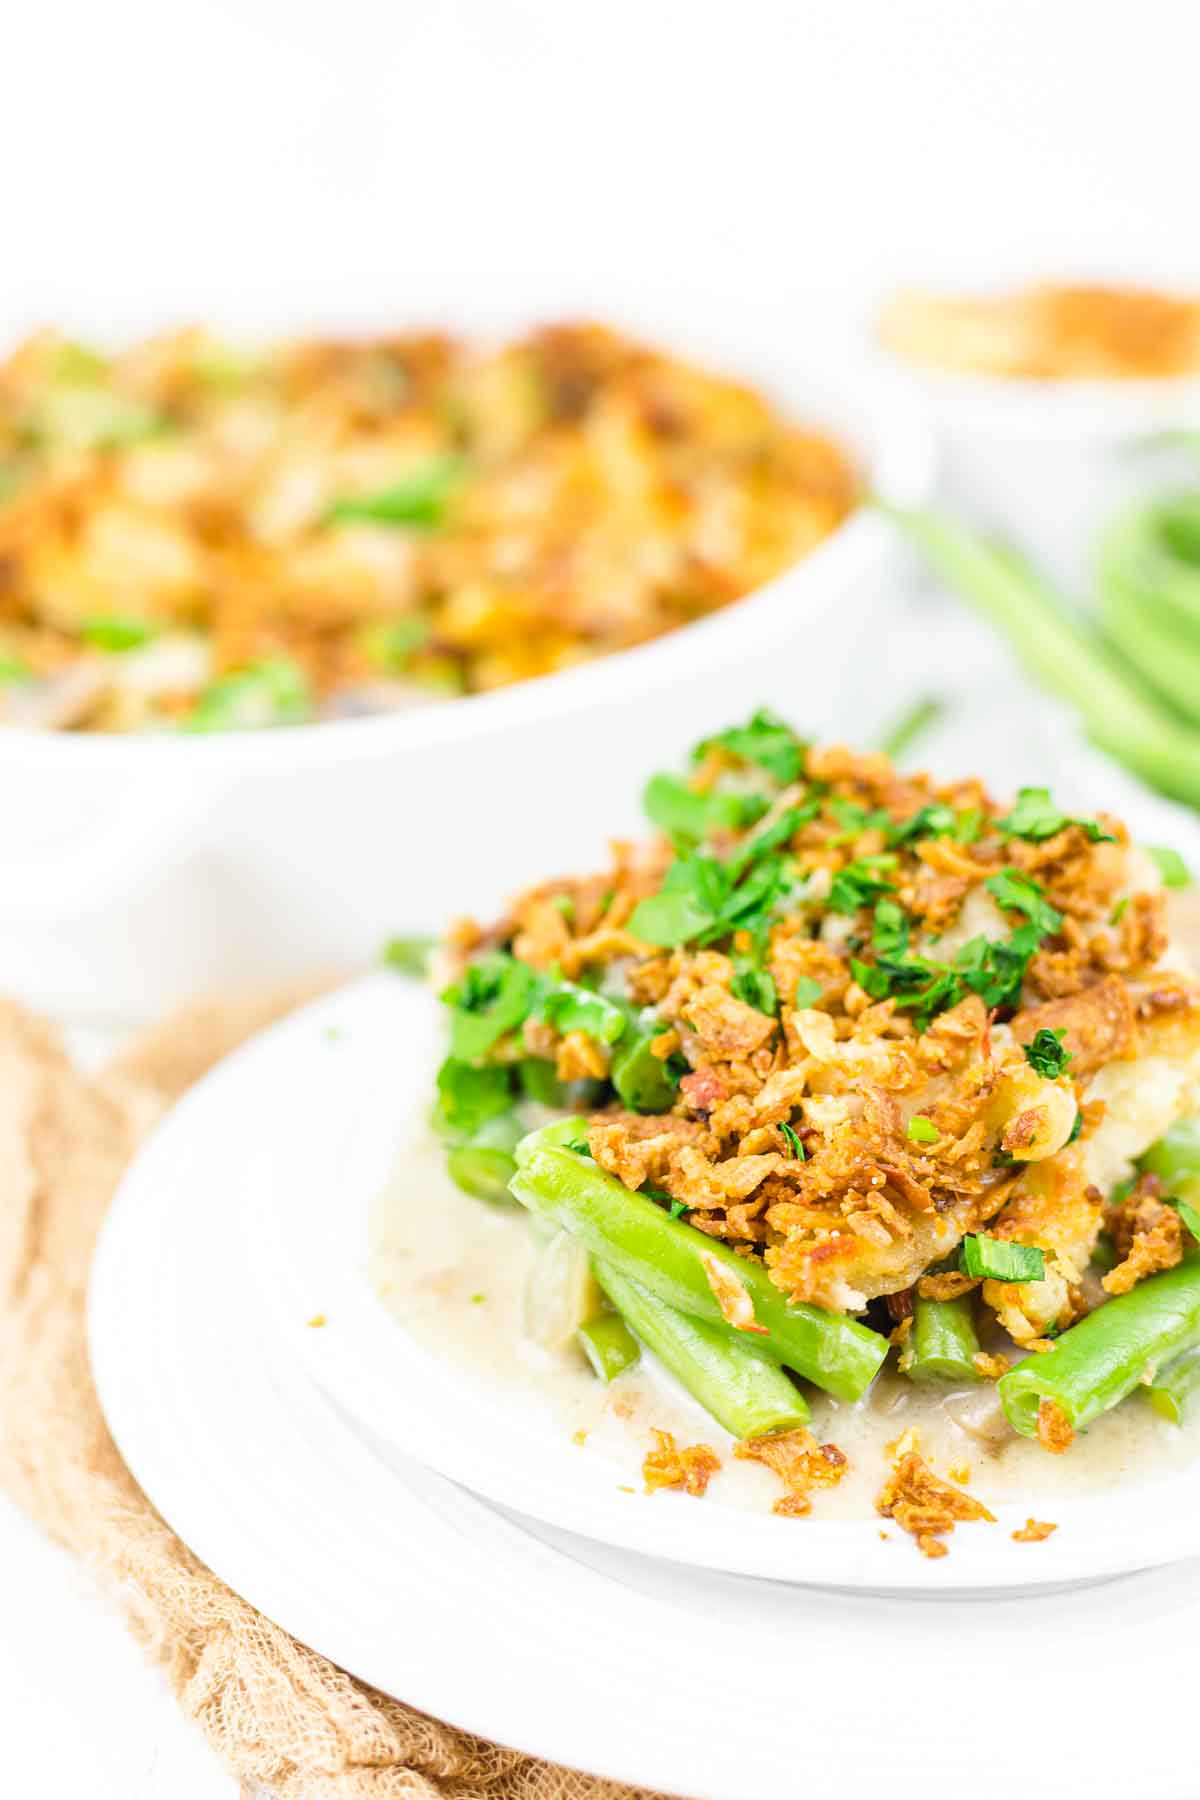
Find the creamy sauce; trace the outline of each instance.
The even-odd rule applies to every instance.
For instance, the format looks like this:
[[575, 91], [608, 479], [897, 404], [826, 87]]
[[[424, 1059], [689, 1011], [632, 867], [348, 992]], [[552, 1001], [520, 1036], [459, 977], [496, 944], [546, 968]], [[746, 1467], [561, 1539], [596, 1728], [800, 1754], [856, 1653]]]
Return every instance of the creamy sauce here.
[[[405, 1153], [375, 1212], [372, 1251], [373, 1279], [384, 1305], [420, 1345], [461, 1371], [469, 1396], [519, 1410], [602, 1461], [615, 1486], [641, 1488], [641, 1462], [652, 1445], [651, 1428], [671, 1431], [679, 1445], [704, 1442], [716, 1449], [723, 1466], [709, 1487], [709, 1498], [736, 1507], [767, 1511], [782, 1490], [776, 1477], [759, 1465], [734, 1459], [732, 1441], [650, 1356], [607, 1387], [596, 1379], [580, 1352], [547, 1353], [528, 1341], [522, 1322], [524, 1289], [540, 1248], [523, 1210], [489, 1206], [462, 1193], [446, 1176], [442, 1147], [426, 1133]], [[961, 1422], [988, 1410], [995, 1430], [998, 1407], [990, 1384], [948, 1392], [885, 1374], [863, 1402], [848, 1405], [812, 1391], [812, 1429], [820, 1440], [835, 1442], [849, 1458], [850, 1470], [839, 1486], [813, 1495], [815, 1517], [874, 1518], [874, 1501], [887, 1467], [886, 1445], [912, 1426], [919, 1430], [923, 1454], [940, 1475], [969, 1471], [968, 1490], [987, 1503], [1012, 1502], [1043, 1518], [1054, 1519], [1054, 1500], [1067, 1494], [1108, 1490], [1127, 1481], [1152, 1479], [1190, 1463], [1200, 1446], [1194, 1426], [1179, 1431], [1161, 1419], [1135, 1395], [1093, 1424], [1063, 1456], [1050, 1456], [1034, 1441], [1007, 1433], [987, 1442]]]

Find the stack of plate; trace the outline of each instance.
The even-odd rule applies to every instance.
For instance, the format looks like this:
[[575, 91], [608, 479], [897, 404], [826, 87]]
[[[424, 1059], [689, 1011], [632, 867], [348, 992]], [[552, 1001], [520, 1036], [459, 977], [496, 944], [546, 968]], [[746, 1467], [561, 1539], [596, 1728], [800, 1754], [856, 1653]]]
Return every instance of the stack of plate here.
[[1014, 1508], [992, 1529], [958, 1531], [949, 1558], [928, 1563], [898, 1531], [881, 1541], [878, 1522], [764, 1517], [677, 1495], [624, 1492], [603, 1456], [583, 1453], [541, 1418], [505, 1411], [411, 1340], [374, 1297], [367, 1268], [368, 1218], [404, 1131], [427, 1092], [439, 1034], [432, 1001], [420, 990], [381, 974], [346, 988], [255, 1039], [184, 1098], [134, 1162], [109, 1216], [94, 1268], [90, 1328], [95, 1377], [116, 1441], [149, 1497], [200, 1558], [266, 1614], [355, 1675], [421, 1709], [528, 1752], [697, 1800], [761, 1800], [796, 1793], [856, 1800], [918, 1770], [926, 1787], [968, 1779], [974, 1800], [1073, 1791], [1114, 1797], [1134, 1783], [1164, 1800], [1192, 1800], [1192, 1652], [1200, 1616], [1200, 1467], [1116, 1492], [1054, 1502], [1059, 1532], [1038, 1546], [1013, 1546]]

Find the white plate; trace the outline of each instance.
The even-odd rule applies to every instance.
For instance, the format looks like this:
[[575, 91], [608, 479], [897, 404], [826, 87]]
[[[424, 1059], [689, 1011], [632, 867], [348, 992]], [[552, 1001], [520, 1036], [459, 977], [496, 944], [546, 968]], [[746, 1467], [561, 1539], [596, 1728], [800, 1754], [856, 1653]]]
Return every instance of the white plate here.
[[[1192, 1800], [1196, 1791], [1192, 1693], [1200, 1585], [1198, 1564], [1062, 1594], [980, 1602], [837, 1594], [722, 1576], [621, 1554], [505, 1516], [363, 1435], [321, 1395], [263, 1327], [258, 1276], [239, 1255], [249, 1172], [241, 1160], [272, 1073], [280, 1069], [279, 1036], [254, 1045], [185, 1101], [143, 1152], [115, 1201], [96, 1256], [90, 1303], [90, 1352], [99, 1394], [120, 1449], [154, 1505], [210, 1567], [279, 1624], [373, 1686], [466, 1728], [533, 1753], [698, 1800], [859, 1800], [919, 1783], [930, 1792], [966, 1782], [974, 1800], [1012, 1800], [1014, 1781], [1031, 1793], [1086, 1792], [1095, 1800], [1151, 1791], [1162, 1800]], [[1139, 1730], [1137, 1700], [1106, 1725], [1101, 1700], [1131, 1675], [1153, 1709], [1153, 1730]], [[364, 1021], [354, 993], [335, 1001], [325, 1016]], [[320, 1042], [318, 1016], [282, 1034], [310, 1029]]]
[[[1071, 1582], [1172, 1561], [1199, 1551], [1200, 1464], [1183, 1474], [1086, 1498], [1055, 1496], [1053, 1516], [1061, 1529], [1034, 1552], [1009, 1540], [1034, 1507], [997, 1506], [998, 1526], [959, 1530], [951, 1557], [931, 1563], [893, 1533], [881, 1541], [878, 1520], [788, 1519], [693, 1502], [683, 1495], [629, 1493], [628, 1476], [600, 1454], [578, 1448], [550, 1414], [500, 1405], [461, 1371], [413, 1340], [383, 1307], [372, 1287], [367, 1253], [370, 1215], [404, 1134], [427, 1103], [440, 1046], [440, 1007], [420, 986], [377, 974], [279, 1024], [220, 1068], [182, 1103], [126, 1180], [135, 1197], [162, 1180], [163, 1161], [185, 1170], [183, 1205], [204, 1203], [199, 1180], [189, 1172], [213, 1140], [224, 1146], [222, 1181], [235, 1193], [245, 1255], [286, 1353], [304, 1365], [331, 1398], [374, 1433], [492, 1500], [618, 1548], [742, 1574], [849, 1587], [943, 1592]], [[316, 1331], [307, 1322], [320, 1313], [328, 1323]]]

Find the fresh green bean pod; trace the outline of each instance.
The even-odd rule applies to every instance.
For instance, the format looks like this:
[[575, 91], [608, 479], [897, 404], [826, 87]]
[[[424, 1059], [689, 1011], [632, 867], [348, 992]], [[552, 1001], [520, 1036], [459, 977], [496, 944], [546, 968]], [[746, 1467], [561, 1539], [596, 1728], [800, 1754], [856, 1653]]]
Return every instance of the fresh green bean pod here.
[[968, 1294], [949, 1300], [915, 1299], [912, 1330], [901, 1366], [910, 1379], [916, 1382], [977, 1382], [980, 1378], [973, 1359], [981, 1350], [974, 1324], [972, 1297]]
[[548, 1106], [564, 1106], [567, 1102], [566, 1088], [556, 1075], [554, 1062], [545, 1059], [528, 1057], [521, 1060], [518, 1065], [518, 1076], [523, 1094], [529, 1099]]
[[606, 1312], [580, 1326], [576, 1337], [598, 1378], [607, 1384], [640, 1360], [640, 1344], [618, 1312]]
[[931, 510], [886, 507], [951, 588], [971, 603], [999, 629], [1032, 672], [1076, 707], [1092, 739], [1167, 795], [1200, 806], [1200, 738], [1127, 673], [1121, 661], [1093, 633], [1074, 621], [1040, 577], [1012, 550], [994, 545], [968, 528]]
[[448, 1152], [446, 1164], [448, 1174], [458, 1187], [473, 1197], [495, 1205], [509, 1205], [513, 1203], [509, 1184], [516, 1172], [515, 1159], [505, 1150], [472, 1143], [455, 1147]]
[[614, 1056], [610, 1078], [619, 1097], [630, 1110], [642, 1112], [658, 1112], [670, 1107], [676, 1098], [677, 1082], [673, 1081], [663, 1060], [653, 1054], [649, 1046], [661, 1028], [652, 1031], [636, 1033]]
[[1032, 1354], [998, 1381], [997, 1390], [1009, 1423], [1022, 1435], [1035, 1436], [1039, 1403], [1044, 1398], [1054, 1402], [1075, 1430], [1082, 1429], [1178, 1356], [1200, 1342], [1200, 1255], [1188, 1255], [1179, 1266], [1145, 1279], [1128, 1293], [1110, 1300], [1063, 1333], [1050, 1351]]
[[732, 1436], [742, 1439], [803, 1426], [811, 1416], [803, 1396], [775, 1361], [756, 1347], [753, 1336], [734, 1336], [705, 1321], [676, 1310], [599, 1259], [593, 1265], [601, 1287], [640, 1340], [652, 1351], [697, 1401]]
[[1174, 1193], [1200, 1180], [1200, 1116], [1193, 1115], [1180, 1120], [1139, 1159], [1138, 1166], [1141, 1171], [1158, 1175], [1167, 1189]]
[[1146, 1399], [1156, 1412], [1175, 1425], [1181, 1424], [1195, 1396], [1200, 1389], [1200, 1345], [1177, 1358], [1156, 1374], [1154, 1379], [1144, 1390]]
[[756, 1341], [772, 1358], [840, 1398], [855, 1400], [867, 1390], [887, 1353], [887, 1340], [848, 1317], [805, 1304], [790, 1304], [760, 1266], [675, 1218], [649, 1198], [629, 1190], [589, 1160], [560, 1146], [586, 1136], [587, 1121], [571, 1118], [529, 1135], [517, 1148], [518, 1171], [510, 1191], [535, 1213], [547, 1213], [582, 1239], [592, 1254], [681, 1311], [711, 1322], [733, 1338], [746, 1337], [725, 1321], [701, 1259], [713, 1257], [733, 1275], [750, 1297], [756, 1322], [766, 1330]]

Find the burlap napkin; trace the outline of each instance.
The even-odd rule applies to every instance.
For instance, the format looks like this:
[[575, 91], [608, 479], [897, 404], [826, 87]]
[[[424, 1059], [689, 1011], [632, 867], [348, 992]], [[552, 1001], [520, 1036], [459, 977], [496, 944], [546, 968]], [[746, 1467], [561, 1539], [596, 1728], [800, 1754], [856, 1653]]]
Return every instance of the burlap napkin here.
[[84, 1562], [164, 1672], [181, 1706], [237, 1777], [289, 1800], [434, 1800], [616, 1800], [632, 1790], [552, 1766], [463, 1734], [361, 1685], [260, 1616], [203, 1566], [157, 1515], [123, 1464], [106, 1429], [90, 1379], [84, 1332], [84, 1294], [95, 1235], [120, 1174], [138, 1141], [179, 1094], [240, 1040], [304, 997], [293, 992], [196, 1005], [145, 1036], [97, 1079], [87, 1079], [73, 1068], [54, 1033], [9, 1003], [0, 1010], [0, 1483], [47, 1532]]

